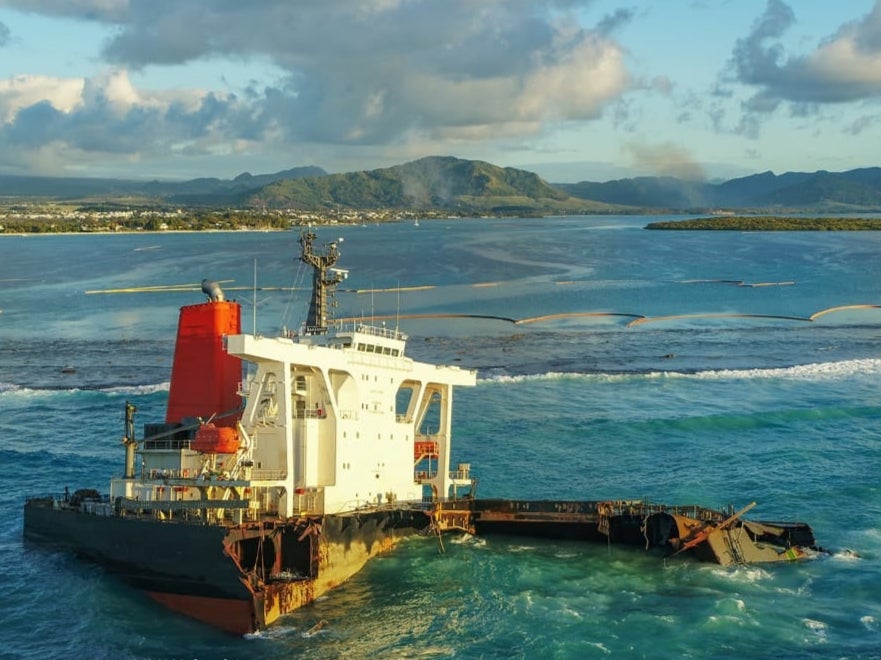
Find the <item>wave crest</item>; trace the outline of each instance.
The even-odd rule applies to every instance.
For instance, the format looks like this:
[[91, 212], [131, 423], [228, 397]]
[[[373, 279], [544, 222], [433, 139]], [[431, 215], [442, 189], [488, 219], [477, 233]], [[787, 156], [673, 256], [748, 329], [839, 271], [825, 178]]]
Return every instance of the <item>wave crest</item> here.
[[8, 395], [20, 396], [38, 396], [50, 394], [72, 394], [84, 392], [133, 395], [144, 396], [160, 392], [167, 392], [171, 384], [167, 381], [162, 383], [137, 385], [127, 385], [123, 386], [113, 385], [83, 388], [72, 388], [30, 387], [10, 383], [0, 382], [0, 397]]
[[793, 380], [832, 380], [850, 377], [856, 375], [881, 375], [881, 359], [867, 358], [834, 362], [814, 363], [785, 367], [711, 370], [691, 372], [661, 371], [632, 372], [628, 373], [597, 372], [593, 373], [555, 371], [537, 374], [527, 374], [515, 375], [495, 373], [479, 378], [479, 382], [496, 383], [518, 383], [532, 381], [559, 380], [588, 380], [612, 382], [636, 378], [674, 378], [712, 380], [770, 379]]

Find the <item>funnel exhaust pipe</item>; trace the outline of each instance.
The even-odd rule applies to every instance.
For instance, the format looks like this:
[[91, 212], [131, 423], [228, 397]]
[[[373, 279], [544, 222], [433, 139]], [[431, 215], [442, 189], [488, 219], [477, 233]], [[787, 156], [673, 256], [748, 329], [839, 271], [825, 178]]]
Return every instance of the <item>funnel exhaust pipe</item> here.
[[203, 279], [201, 283], [201, 289], [209, 298], [210, 302], [222, 302], [225, 300], [224, 295], [220, 286], [217, 282], [207, 279]]

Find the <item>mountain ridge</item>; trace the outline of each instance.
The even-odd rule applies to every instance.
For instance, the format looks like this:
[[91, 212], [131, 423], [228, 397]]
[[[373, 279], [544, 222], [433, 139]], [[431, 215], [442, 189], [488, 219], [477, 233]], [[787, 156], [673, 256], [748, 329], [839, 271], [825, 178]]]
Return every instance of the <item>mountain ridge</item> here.
[[114, 203], [271, 209], [325, 210], [331, 208], [389, 209], [447, 211], [458, 214], [543, 215], [558, 213], [622, 213], [705, 212], [718, 210], [803, 212], [881, 211], [881, 167], [860, 168], [842, 172], [786, 172], [779, 175], [766, 171], [717, 183], [684, 180], [673, 177], [645, 176], [601, 182], [549, 183], [531, 171], [449, 156], [431, 156], [385, 168], [333, 174], [313, 165], [256, 175], [244, 172], [229, 180], [207, 177], [173, 182], [77, 177], [38, 177], [0, 174], [0, 195], [7, 203], [40, 199], [77, 203]]

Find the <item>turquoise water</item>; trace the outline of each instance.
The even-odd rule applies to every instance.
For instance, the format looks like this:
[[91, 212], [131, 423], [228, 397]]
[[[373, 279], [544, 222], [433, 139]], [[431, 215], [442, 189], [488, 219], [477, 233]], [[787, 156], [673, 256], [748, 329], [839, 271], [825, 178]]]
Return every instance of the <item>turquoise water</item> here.
[[[279, 289], [304, 286], [294, 233], [1, 237], [0, 246], [0, 512], [9, 523], [0, 532], [0, 615], [4, 624], [0, 654], [12, 657], [267, 657], [647, 657], [881, 657], [881, 404], [881, 310], [859, 306], [881, 304], [881, 235], [874, 233], [655, 232], [641, 229], [651, 218], [592, 217], [540, 220], [423, 221], [413, 225], [320, 229], [319, 240], [345, 238], [339, 265], [350, 270], [337, 314], [390, 316], [412, 335], [407, 350], [416, 358], [478, 368], [478, 386], [456, 391], [454, 462], [471, 462], [481, 496], [529, 498], [638, 498], [719, 506], [758, 503], [751, 517], [807, 520], [830, 555], [793, 565], [724, 569], [677, 558], [663, 561], [632, 549], [509, 538], [446, 537], [443, 554], [435, 540], [415, 539], [373, 563], [346, 585], [257, 635], [237, 639], [166, 612], [86, 562], [21, 545], [21, 509], [25, 495], [85, 486], [106, 489], [110, 476], [122, 471], [123, 401], [137, 402], [139, 424], [163, 417], [178, 307], [201, 300], [199, 292], [84, 293], [93, 290], [197, 283], [204, 277], [226, 281], [227, 294], [244, 302], [244, 326], [268, 333], [300, 323], [306, 295]], [[406, 319], [407, 315], [440, 313], [486, 315], [500, 318]], [[258, 286], [256, 322], [252, 316], [255, 260]]]

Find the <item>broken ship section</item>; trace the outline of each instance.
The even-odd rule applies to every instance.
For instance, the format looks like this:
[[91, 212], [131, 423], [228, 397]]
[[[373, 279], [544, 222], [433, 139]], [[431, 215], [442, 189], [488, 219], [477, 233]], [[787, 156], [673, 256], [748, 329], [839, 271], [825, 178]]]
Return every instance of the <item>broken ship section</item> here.
[[750, 521], [742, 517], [755, 503], [735, 512], [712, 509], [697, 505], [665, 505], [642, 500], [590, 501], [552, 501], [489, 499], [437, 502], [433, 514], [433, 524], [439, 532], [456, 530], [476, 535], [497, 534], [604, 543], [639, 547], [663, 557], [685, 553], [694, 558], [727, 566], [744, 564], [794, 561], [823, 550], [817, 546], [811, 527], [804, 522]]

